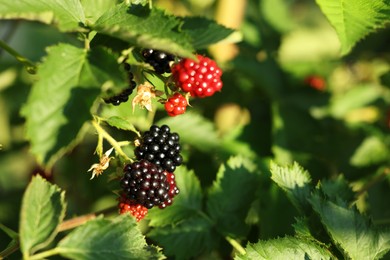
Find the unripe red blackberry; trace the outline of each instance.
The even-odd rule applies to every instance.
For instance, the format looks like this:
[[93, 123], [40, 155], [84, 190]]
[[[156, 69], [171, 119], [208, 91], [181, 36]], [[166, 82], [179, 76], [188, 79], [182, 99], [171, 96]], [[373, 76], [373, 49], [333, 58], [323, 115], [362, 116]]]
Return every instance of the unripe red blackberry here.
[[170, 73], [171, 71], [170, 66], [170, 62], [175, 60], [174, 59], [174, 55], [162, 51], [150, 49], [143, 49], [141, 53], [147, 63], [149, 63], [154, 69], [156, 73], [161, 74], [166, 73]]
[[124, 168], [124, 174], [120, 182], [124, 193], [129, 200], [136, 204], [139, 204], [149, 209], [155, 206], [159, 206], [169, 198], [169, 190], [170, 186], [162, 168], [146, 160], [142, 159], [131, 164], [127, 164]]
[[187, 58], [183, 59], [178, 63], [172, 66], [172, 74], [176, 84], [181, 90], [185, 92], [189, 92], [193, 97], [203, 97], [212, 96], [216, 91], [220, 91], [223, 85], [221, 79], [222, 71], [217, 65], [215, 61], [207, 57], [201, 55], [197, 55], [198, 62], [194, 60]]
[[185, 113], [188, 103], [185, 97], [179, 93], [175, 93], [174, 95], [170, 97], [164, 105], [165, 109], [167, 112], [169, 116], [174, 116], [179, 115]]
[[122, 214], [129, 213], [134, 217], [136, 218], [137, 222], [138, 222], [143, 219], [146, 215], [148, 211], [149, 210], [145, 207], [130, 200], [126, 198], [126, 195], [122, 194], [119, 198], [118, 209], [119, 207], [119, 213]]
[[134, 150], [135, 155], [138, 160], [145, 159], [159, 166], [165, 170], [169, 172], [174, 172], [177, 166], [182, 164], [183, 159], [180, 153], [181, 149], [181, 146], [179, 142], [179, 135], [176, 133], [171, 133], [170, 128], [166, 125], [159, 127], [156, 125], [152, 125], [149, 130], [144, 133], [140, 139], [140, 145], [136, 147], [135, 152]]

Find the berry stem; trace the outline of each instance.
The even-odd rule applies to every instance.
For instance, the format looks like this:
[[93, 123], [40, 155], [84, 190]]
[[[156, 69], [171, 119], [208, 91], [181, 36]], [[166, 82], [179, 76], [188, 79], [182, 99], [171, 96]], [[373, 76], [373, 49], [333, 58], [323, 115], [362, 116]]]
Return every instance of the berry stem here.
[[31, 74], [35, 74], [37, 69], [36, 70], [36, 65], [25, 57], [20, 54], [14, 49], [12, 48], [7, 44], [4, 41], [0, 40], [0, 47], [6, 51], [11, 55], [15, 57], [15, 59], [22, 63], [26, 68], [27, 72]]
[[121, 148], [121, 146], [122, 142], [118, 142], [109, 134], [101, 127], [97, 121], [92, 121], [92, 124], [100, 136], [100, 135], [110, 143], [114, 148], [116, 152], [126, 160], [132, 162], [132, 159], [127, 156], [123, 151]]
[[241, 254], [244, 255], [246, 255], [246, 251], [241, 245], [238, 241], [228, 236], [225, 237], [225, 238], [233, 247], [235, 249]]
[[27, 258], [28, 259], [32, 260], [45, 259], [50, 256], [56, 255], [60, 253], [58, 249], [59, 248], [55, 248], [48, 250], [34, 255]]

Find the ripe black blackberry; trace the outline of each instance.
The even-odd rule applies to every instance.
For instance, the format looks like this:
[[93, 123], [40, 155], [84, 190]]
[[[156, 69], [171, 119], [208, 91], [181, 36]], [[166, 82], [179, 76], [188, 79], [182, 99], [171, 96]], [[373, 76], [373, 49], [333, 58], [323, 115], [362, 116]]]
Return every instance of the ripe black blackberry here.
[[131, 68], [130, 64], [126, 63], [122, 63], [124, 64], [124, 68], [127, 72], [128, 88], [125, 89], [120, 93], [111, 97], [104, 99], [105, 103], [109, 104], [113, 104], [115, 106], [121, 105], [120, 104], [128, 101], [129, 97], [129, 95], [131, 95], [136, 86], [136, 82], [133, 80], [134, 76], [132, 72], [131, 73]]
[[143, 49], [141, 53], [144, 58], [146, 62], [150, 64], [158, 74], [169, 73], [171, 72], [170, 66], [170, 62], [175, 60], [175, 56], [173, 55], [162, 51], [150, 49]]
[[124, 168], [124, 174], [120, 182], [124, 193], [129, 200], [133, 202], [141, 205], [149, 209], [154, 206], [158, 206], [162, 204], [170, 198], [169, 192], [170, 190], [170, 184], [167, 179], [166, 174], [164, 174], [164, 170], [160, 167], [146, 160], [140, 160], [131, 164], [127, 164]]
[[176, 167], [182, 164], [183, 159], [180, 153], [181, 149], [181, 146], [179, 142], [179, 135], [176, 133], [171, 133], [170, 128], [166, 125], [159, 127], [156, 125], [152, 125], [149, 130], [144, 133], [140, 139], [140, 144], [136, 148], [134, 152], [136, 157], [138, 160], [145, 159], [155, 164], [161, 166], [165, 170], [171, 173], [175, 171]]

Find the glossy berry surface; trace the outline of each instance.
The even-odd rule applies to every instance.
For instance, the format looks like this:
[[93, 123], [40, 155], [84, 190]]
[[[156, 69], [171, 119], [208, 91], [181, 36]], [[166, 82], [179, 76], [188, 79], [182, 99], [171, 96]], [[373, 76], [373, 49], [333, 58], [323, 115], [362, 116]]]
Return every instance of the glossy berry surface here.
[[139, 204], [149, 209], [155, 206], [159, 206], [169, 198], [169, 192], [170, 186], [162, 168], [146, 160], [140, 160], [131, 164], [127, 164], [124, 168], [123, 173], [124, 174], [120, 182], [123, 192], [128, 200], [129, 200], [134, 204]]
[[122, 194], [122, 196], [118, 199], [119, 201], [118, 206], [120, 215], [121, 214], [129, 213], [134, 217], [135, 217], [137, 222], [138, 222], [143, 219], [146, 215], [148, 211], [149, 210], [145, 207], [130, 200], [126, 198], [126, 196]]
[[169, 184], [169, 189], [168, 194], [169, 198], [161, 204], [158, 207], [162, 209], [172, 204], [173, 200], [173, 199], [180, 191], [176, 185], [175, 176], [174, 174], [166, 171], [164, 171], [164, 173], [166, 176], [167, 180]]
[[170, 66], [170, 62], [175, 60], [174, 59], [174, 55], [162, 51], [150, 49], [144, 49], [141, 53], [147, 63], [149, 63], [154, 69], [156, 73], [161, 74], [166, 73], [170, 73], [171, 71]]
[[176, 84], [181, 90], [185, 92], [189, 92], [193, 97], [205, 97], [212, 96], [216, 92], [221, 90], [223, 85], [221, 80], [222, 70], [217, 66], [216, 62], [209, 58], [201, 55], [197, 55], [198, 61], [186, 58], [181, 60], [180, 62], [172, 66], [172, 74]]
[[173, 96], [168, 99], [164, 106], [169, 116], [174, 116], [179, 115], [185, 113], [187, 105], [188, 105], [187, 101], [185, 97], [179, 93], [175, 93]]
[[115, 106], [121, 105], [120, 104], [128, 101], [129, 97], [129, 95], [131, 95], [136, 86], [136, 82], [133, 80], [134, 76], [132, 72], [131, 71], [131, 67], [128, 63], [124, 63], [124, 68], [127, 74], [128, 87], [126, 88], [120, 93], [111, 97], [104, 99], [105, 103], [109, 104], [113, 104]]
[[183, 159], [180, 153], [181, 151], [180, 138], [177, 133], [171, 133], [170, 129], [167, 125], [163, 125], [159, 127], [156, 125], [152, 125], [149, 130], [144, 133], [139, 140], [140, 141], [140, 145], [136, 147], [135, 152], [134, 150], [135, 155], [138, 160], [144, 159], [149, 161], [159, 166], [163, 169], [169, 172], [174, 172], [177, 166], [182, 164]]

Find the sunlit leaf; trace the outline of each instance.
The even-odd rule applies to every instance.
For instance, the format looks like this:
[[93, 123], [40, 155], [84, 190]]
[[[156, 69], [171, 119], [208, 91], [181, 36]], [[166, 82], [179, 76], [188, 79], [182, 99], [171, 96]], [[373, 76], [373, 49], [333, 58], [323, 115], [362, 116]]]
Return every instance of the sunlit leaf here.
[[16, 1], [0, 0], [0, 17], [8, 19], [23, 19], [36, 20], [48, 23], [53, 23], [58, 24], [59, 29], [66, 31], [70, 31], [79, 28], [80, 24], [85, 22], [84, 12], [79, 0], [52, 0], [48, 1], [42, 0], [20, 0]]
[[335, 29], [339, 37], [341, 44], [341, 54], [347, 54], [353, 47], [360, 40], [377, 29], [382, 28], [389, 22], [390, 8], [390, 4], [388, 0], [367, 1], [363, 0], [315, 0], [332, 25]]
[[74, 230], [63, 239], [59, 243], [56, 249], [62, 256], [72, 259], [132, 259], [163, 259], [162, 253], [155, 247], [147, 245], [144, 237], [138, 227], [134, 218], [128, 215], [122, 215], [112, 220], [99, 218], [90, 221]]
[[27, 188], [23, 197], [20, 220], [20, 236], [21, 250], [24, 257], [48, 245], [54, 238], [57, 233], [57, 227], [62, 221], [65, 215], [65, 210], [64, 193], [56, 186], [49, 183], [38, 175], [39, 176], [34, 177]]

